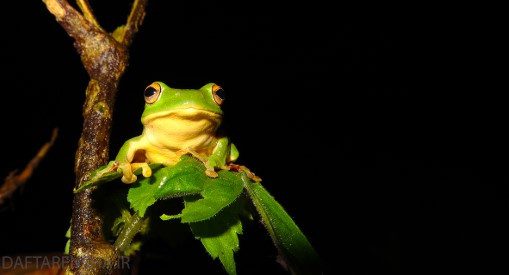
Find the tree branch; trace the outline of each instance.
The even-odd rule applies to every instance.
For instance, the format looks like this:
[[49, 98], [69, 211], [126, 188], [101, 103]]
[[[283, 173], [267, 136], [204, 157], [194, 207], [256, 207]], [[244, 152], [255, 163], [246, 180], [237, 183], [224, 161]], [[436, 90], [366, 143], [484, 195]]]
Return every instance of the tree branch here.
[[100, 25], [95, 17], [93, 13], [93, 11], [88, 1], [89, 0], [76, 0], [76, 2], [78, 6], [82, 12], [84, 17], [94, 25], [99, 28], [101, 28]]
[[53, 145], [58, 135], [58, 129], [54, 128], [52, 134], [51, 139], [40, 148], [38, 152], [33, 158], [26, 166], [21, 173], [17, 173], [17, 171], [14, 171], [9, 174], [0, 188], [0, 206], [21, 186], [32, 176], [33, 172], [39, 164], [41, 160], [45, 157], [47, 153]]
[[[85, 103], [83, 107], [83, 128], [76, 153], [75, 166], [76, 180], [75, 187], [79, 186], [86, 180], [89, 173], [108, 161], [109, 142], [113, 107], [119, 81], [128, 64], [128, 48], [144, 17], [147, 0], [134, 0], [133, 6], [126, 25], [120, 27], [112, 34], [105, 32], [99, 25], [93, 15], [92, 10], [87, 0], [77, 0], [83, 15], [78, 12], [65, 0], [43, 0], [49, 10], [55, 17], [57, 21], [75, 41], [74, 45], [80, 55], [82, 62], [90, 77], [90, 81], [87, 87]], [[119, 253], [114, 247], [105, 240], [102, 231], [102, 218], [98, 215], [93, 207], [93, 201], [90, 189], [74, 195], [73, 206], [70, 253], [72, 257], [70, 270], [76, 274], [104, 274], [111, 273]]]
[[128, 46], [131, 44], [133, 36], [136, 34], [143, 21], [145, 14], [145, 10], [148, 0], [134, 0], [130, 13], [128, 17], [127, 22], [125, 25], [120, 26], [114, 31], [113, 36], [118, 41], [123, 44]]
[[64, 0], [42, 0], [46, 5], [47, 9], [54, 15], [57, 21], [64, 29], [78, 44], [84, 41], [91, 31], [102, 31], [92, 23], [87, 20], [66, 1]]

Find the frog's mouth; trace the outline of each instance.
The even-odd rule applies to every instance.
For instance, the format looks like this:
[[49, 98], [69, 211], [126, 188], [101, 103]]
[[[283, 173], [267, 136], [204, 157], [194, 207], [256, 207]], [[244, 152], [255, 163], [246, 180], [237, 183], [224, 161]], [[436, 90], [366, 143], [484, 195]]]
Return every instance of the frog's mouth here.
[[221, 121], [222, 114], [210, 111], [191, 107], [186, 108], [176, 109], [164, 112], [160, 112], [153, 114], [147, 116], [142, 119], [143, 124], [146, 124], [158, 119], [163, 118], [167, 119], [172, 117], [176, 119], [193, 121], [204, 120], [209, 120], [217, 123]]

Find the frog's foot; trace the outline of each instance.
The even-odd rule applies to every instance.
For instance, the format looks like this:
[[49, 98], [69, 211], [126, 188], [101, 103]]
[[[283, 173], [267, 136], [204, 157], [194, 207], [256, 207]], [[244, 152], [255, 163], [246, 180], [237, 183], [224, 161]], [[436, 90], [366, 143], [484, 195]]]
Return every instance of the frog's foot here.
[[216, 178], [218, 177], [218, 173], [216, 172], [214, 167], [209, 165], [206, 161], [205, 164], [204, 162], [206, 168], [205, 173], [208, 176], [212, 178]]
[[122, 176], [121, 181], [127, 184], [130, 184], [135, 182], [137, 178], [137, 177], [133, 172], [133, 168], [131, 165], [131, 163], [125, 162], [123, 163], [119, 163], [117, 171], [121, 171], [123, 175]]
[[149, 177], [152, 175], [152, 171], [148, 163], [142, 162], [140, 163], [132, 163], [131, 166], [133, 172], [139, 168], [143, 169], [142, 170], [142, 175], [145, 177]]
[[262, 180], [261, 178], [255, 175], [256, 174], [252, 172], [245, 166], [232, 163], [231, 163], [229, 164], [228, 165], [229, 169], [227, 170], [237, 171], [237, 172], [241, 171], [245, 173], [247, 176], [249, 178], [256, 182], [261, 182]]

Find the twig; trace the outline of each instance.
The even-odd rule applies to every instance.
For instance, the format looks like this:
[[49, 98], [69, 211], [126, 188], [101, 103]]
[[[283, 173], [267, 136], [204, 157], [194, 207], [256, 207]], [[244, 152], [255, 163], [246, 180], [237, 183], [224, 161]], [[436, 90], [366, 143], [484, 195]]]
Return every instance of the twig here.
[[84, 17], [90, 22], [96, 26], [96, 27], [101, 28], [100, 25], [95, 17], [93, 13], [93, 11], [88, 1], [89, 0], [76, 0], [76, 2], [78, 6], [82, 12]]
[[147, 0], [134, 0], [134, 2], [126, 24], [121, 26], [117, 28], [113, 34], [116, 40], [123, 44], [128, 46], [131, 44], [133, 36], [137, 32], [143, 21], [145, 14], [145, 9], [147, 4]]
[[[128, 64], [128, 48], [144, 17], [147, 0], [134, 0], [132, 8], [126, 24], [117, 28], [113, 34], [107, 33], [98, 23], [87, 0], [76, 0], [83, 14], [74, 9], [66, 0], [42, 0], [46, 5], [47, 9], [54, 15], [57, 21], [75, 41], [74, 45], [80, 55], [83, 65], [90, 76], [90, 80], [86, 90], [86, 97], [83, 109], [83, 128], [76, 153], [75, 166], [76, 179], [75, 188], [85, 182], [89, 173], [108, 161], [108, 153], [112, 114], [118, 84]], [[112, 272], [115, 263], [119, 254], [115, 248], [104, 239], [102, 228], [102, 218], [95, 211], [90, 189], [75, 195], [73, 204], [70, 253], [72, 257], [70, 271], [76, 274], [107, 274]]]
[[120, 233], [114, 245], [117, 250], [120, 251], [124, 252], [129, 246], [130, 245], [132, 240], [136, 234], [140, 231], [146, 219], [142, 218], [138, 215], [136, 213], [131, 216], [131, 217], [129, 221], [125, 224]]
[[50, 149], [53, 145], [58, 135], [58, 128], [53, 128], [51, 139], [41, 147], [37, 153], [26, 166], [20, 174], [17, 170], [11, 172], [6, 178], [3, 185], [0, 188], [0, 206], [4, 203], [6, 199], [10, 198], [15, 191], [21, 186], [28, 181], [28, 180], [32, 175], [34, 170], [36, 169], [40, 162], [46, 155]]

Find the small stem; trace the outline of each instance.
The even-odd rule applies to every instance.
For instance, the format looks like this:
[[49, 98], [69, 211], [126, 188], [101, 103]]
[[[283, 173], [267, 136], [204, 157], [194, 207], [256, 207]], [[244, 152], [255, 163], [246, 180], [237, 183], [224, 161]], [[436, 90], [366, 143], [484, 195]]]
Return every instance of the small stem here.
[[146, 219], [139, 216], [136, 213], [131, 216], [131, 218], [128, 223], [125, 224], [117, 239], [114, 244], [115, 249], [122, 252], [126, 250], [129, 246], [130, 245], [132, 240], [136, 234], [140, 231]]
[[119, 27], [112, 35], [116, 40], [124, 45], [129, 46], [131, 43], [134, 35], [138, 30], [142, 23], [145, 15], [145, 11], [148, 0], [134, 0], [126, 24]]
[[76, 0], [76, 2], [78, 6], [82, 12], [84, 17], [89, 21], [96, 26], [96, 27], [101, 28], [100, 24], [98, 22], [93, 13], [93, 11], [88, 1], [89, 0]]

